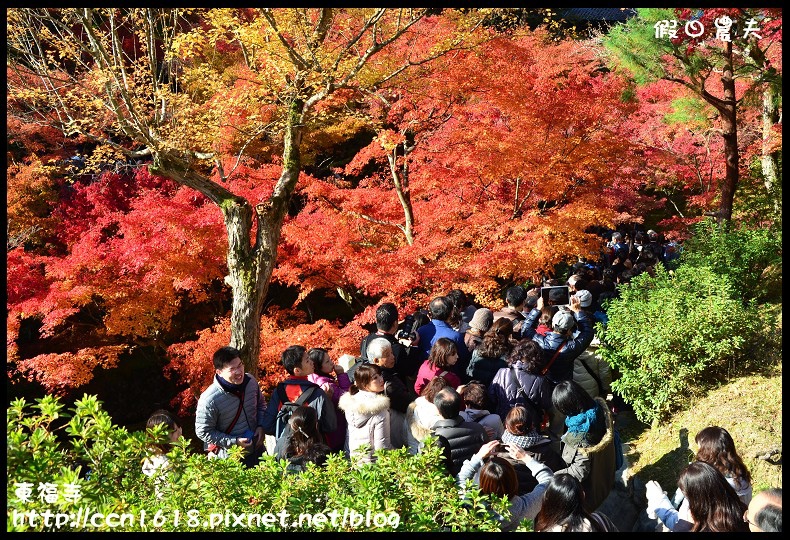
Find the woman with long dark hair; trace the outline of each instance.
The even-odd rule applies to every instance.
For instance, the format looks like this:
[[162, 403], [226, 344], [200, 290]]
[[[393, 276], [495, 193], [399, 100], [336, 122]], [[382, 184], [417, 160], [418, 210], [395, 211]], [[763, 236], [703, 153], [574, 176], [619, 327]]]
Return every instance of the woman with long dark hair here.
[[[688, 503], [688, 516], [681, 516], [670, 530], [676, 532], [749, 532], [748, 523], [743, 519], [748, 506], [740, 499], [735, 490], [720, 471], [713, 466], [703, 461], [693, 461], [682, 471], [678, 480], [678, 485]], [[668, 501], [659, 484], [653, 480], [646, 483], [646, 493], [648, 501], [648, 514], [655, 511], [657, 503], [665, 505]]]
[[584, 502], [586, 498], [585, 491], [578, 479], [568, 473], [556, 473], [548, 484], [544, 494], [541, 507], [534, 521], [534, 532], [618, 532], [617, 528], [605, 514], [587, 510]]
[[571, 380], [564, 380], [557, 384], [552, 394], [552, 402], [556, 410], [565, 416], [566, 431], [561, 438], [563, 445], [561, 455], [568, 467], [557, 472], [567, 472], [580, 481], [585, 492], [584, 506], [589, 511], [595, 510], [609, 494], [614, 484], [616, 465], [614, 433], [611, 414], [605, 401], [601, 397], [593, 398], [577, 383]]
[[[742, 502], [748, 505], [752, 498], [751, 474], [736, 450], [734, 442], [730, 434], [725, 428], [717, 426], [710, 426], [701, 430], [694, 438], [698, 448], [695, 459], [709, 464], [718, 469], [736, 492]], [[672, 503], [665, 497], [661, 497], [656, 491], [651, 510], [662, 522], [667, 529], [673, 529], [680, 518], [689, 522], [689, 502], [678, 487]]]
[[318, 418], [316, 410], [306, 405], [301, 405], [292, 412], [289, 421], [291, 432], [280, 457], [289, 461], [288, 470], [292, 472], [302, 472], [310, 461], [318, 465], [323, 465], [328, 455], [332, 450], [324, 441], [318, 427]]
[[509, 366], [499, 369], [488, 388], [488, 394], [496, 413], [504, 421], [511, 408], [517, 405], [526, 406], [532, 418], [531, 423], [541, 426], [545, 413], [551, 409], [552, 385], [546, 376], [540, 373], [546, 363], [543, 351], [537, 343], [529, 338], [518, 343], [511, 352], [508, 358]]

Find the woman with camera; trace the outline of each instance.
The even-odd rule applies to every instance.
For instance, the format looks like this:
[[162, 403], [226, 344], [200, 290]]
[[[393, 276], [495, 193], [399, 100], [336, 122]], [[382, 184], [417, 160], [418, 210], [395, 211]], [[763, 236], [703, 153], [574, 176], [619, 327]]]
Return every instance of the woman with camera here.
[[[680, 517], [674, 524], [671, 530], [675, 532], [750, 532], [749, 526], [744, 517], [748, 507], [739, 497], [735, 489], [718, 469], [712, 465], [703, 461], [694, 461], [682, 471], [678, 480], [678, 486], [688, 503], [688, 513]], [[646, 493], [649, 514], [657, 514], [661, 508], [671, 508], [671, 504], [658, 483], [650, 480], [646, 485]]]
[[[748, 505], [752, 498], [751, 474], [736, 450], [734, 441], [729, 433], [725, 428], [717, 426], [708, 426], [696, 434], [695, 441], [698, 447], [695, 459], [710, 464], [720, 471], [730, 485], [735, 489], [736, 493], [743, 503]], [[685, 497], [682, 490], [678, 488], [671, 503], [667, 500], [655, 500], [651, 509], [662, 522], [665, 527], [670, 530], [674, 529], [679, 520], [691, 521], [689, 517], [689, 501]]]
[[[533, 417], [525, 406], [517, 405], [511, 409], [505, 420], [505, 429], [501, 439], [502, 443], [512, 448], [514, 447], [528, 452], [534, 459], [546, 465], [553, 471], [558, 471], [565, 468], [566, 464], [557, 452], [553, 451], [550, 438], [539, 432], [539, 425], [535, 425]], [[501, 451], [498, 455], [511, 462], [516, 472], [518, 480], [518, 493], [523, 494], [532, 491], [535, 487], [537, 482], [535, 477], [522, 461], [514, 459], [507, 452]]]
[[[498, 441], [491, 441], [484, 444], [476, 454], [464, 462], [456, 480], [463, 491], [466, 487], [467, 481], [475, 479], [481, 493], [507, 497], [510, 502], [510, 517], [506, 518], [492, 511], [492, 515], [500, 524], [500, 528], [503, 532], [515, 530], [523, 519], [535, 519], [541, 507], [543, 494], [553, 474], [550, 468], [536, 460], [531, 454], [515, 446], [502, 444]], [[531, 492], [522, 495], [518, 495], [518, 479], [512, 464], [506, 459], [493, 455], [498, 451], [507, 451], [512, 458], [523, 462], [537, 480], [537, 484]]]

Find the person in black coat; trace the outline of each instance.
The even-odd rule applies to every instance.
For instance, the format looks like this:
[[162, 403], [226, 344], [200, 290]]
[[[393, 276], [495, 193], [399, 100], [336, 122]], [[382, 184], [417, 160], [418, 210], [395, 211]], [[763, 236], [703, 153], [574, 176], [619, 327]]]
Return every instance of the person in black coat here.
[[470, 459], [489, 439], [485, 429], [478, 423], [464, 421], [460, 414], [462, 403], [462, 399], [459, 393], [452, 387], [446, 387], [437, 393], [434, 399], [434, 404], [443, 418], [434, 424], [433, 431], [439, 438], [439, 444], [450, 450], [450, 460], [447, 464], [449, 473], [454, 477], [458, 474], [465, 460]]

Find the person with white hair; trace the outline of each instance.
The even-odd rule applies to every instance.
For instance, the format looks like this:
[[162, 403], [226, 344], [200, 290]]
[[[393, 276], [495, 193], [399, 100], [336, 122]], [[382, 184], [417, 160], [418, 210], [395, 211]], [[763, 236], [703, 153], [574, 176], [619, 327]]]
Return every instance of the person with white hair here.
[[366, 353], [370, 363], [377, 365], [381, 368], [381, 373], [384, 380], [384, 388], [383, 395], [390, 399], [391, 441], [393, 448], [399, 448], [407, 445], [406, 436], [403, 430], [406, 412], [410, 403], [416, 396], [411, 394], [398, 375], [395, 370], [395, 357], [392, 350], [392, 344], [384, 337], [373, 339], [368, 345]]

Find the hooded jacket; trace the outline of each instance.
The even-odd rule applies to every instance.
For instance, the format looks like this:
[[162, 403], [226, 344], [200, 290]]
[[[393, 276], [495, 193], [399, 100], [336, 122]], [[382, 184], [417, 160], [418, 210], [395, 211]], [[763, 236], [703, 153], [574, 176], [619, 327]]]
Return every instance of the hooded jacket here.
[[465, 421], [477, 423], [483, 426], [489, 435], [490, 440], [499, 439], [505, 431], [502, 419], [496, 414], [491, 413], [487, 410], [474, 409], [468, 406], [465, 410], [460, 411], [460, 415]]
[[[596, 415], [602, 415], [603, 419], [598, 417], [589, 432], [574, 432], [568, 431], [562, 438], [563, 444], [562, 457], [568, 467], [555, 473], [569, 473], [580, 481], [585, 491], [584, 507], [591, 512], [597, 508], [609, 494], [614, 485], [616, 467], [612, 416], [605, 401], [599, 397], [594, 399], [598, 406]], [[603, 426], [603, 433], [600, 439], [592, 445], [589, 440], [597, 440], [596, 425], [599, 421]]]
[[[355, 394], [347, 393], [342, 396], [339, 401], [339, 408], [344, 411], [348, 425], [348, 446], [351, 455], [358, 454], [360, 463], [370, 462], [374, 460], [373, 453], [378, 449], [392, 449], [390, 434], [390, 399], [383, 395], [363, 390]], [[367, 452], [360, 449], [361, 445], [368, 445]]]
[[[609, 365], [601, 356], [598, 352], [600, 342], [596, 336], [587, 349], [574, 360], [573, 375], [573, 380], [577, 382], [591, 397], [602, 397], [605, 399], [607, 395], [611, 390], [611, 370]], [[599, 379], [603, 388], [599, 388], [598, 383], [587, 369], [588, 367]], [[584, 364], [588, 365], [586, 369]]]

